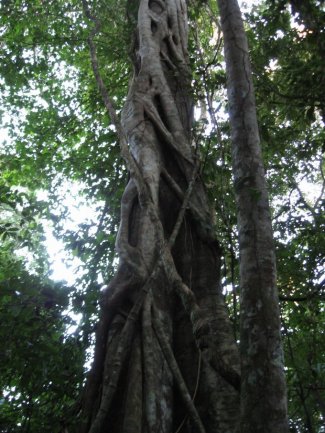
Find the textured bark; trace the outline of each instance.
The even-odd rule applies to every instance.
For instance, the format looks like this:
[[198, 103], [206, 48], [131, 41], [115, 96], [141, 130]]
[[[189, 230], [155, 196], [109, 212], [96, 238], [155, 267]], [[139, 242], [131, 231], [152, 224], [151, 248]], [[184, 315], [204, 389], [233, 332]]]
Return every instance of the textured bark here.
[[[108, 94], [98, 73], [98, 65], [92, 37], [89, 41], [93, 67], [98, 85], [111, 118], [116, 124], [123, 154], [130, 172], [130, 179], [123, 195], [121, 206], [121, 222], [116, 245], [119, 256], [119, 266], [116, 274], [104, 293], [96, 341], [94, 363], [87, 382], [81, 415], [83, 424], [78, 431], [94, 433], [110, 432], [165, 433], [181, 432], [234, 433], [238, 428], [239, 398], [239, 359], [220, 286], [220, 251], [213, 233], [212, 221], [203, 184], [198, 175], [198, 163], [191, 140], [192, 105], [187, 50], [187, 13], [185, 0], [140, 0], [133, 47], [134, 75], [119, 125]], [[86, 16], [92, 17], [84, 2]]]
[[247, 42], [240, 11], [237, 0], [218, 0], [224, 38], [229, 108], [233, 147], [232, 151], [235, 193], [237, 202], [240, 260], [241, 315], [241, 432], [246, 433], [260, 432], [267, 433], [283, 433], [288, 431], [285, 382], [283, 368], [283, 360], [280, 333], [280, 321], [276, 283], [276, 270], [270, 212], [257, 123], [255, 102]]

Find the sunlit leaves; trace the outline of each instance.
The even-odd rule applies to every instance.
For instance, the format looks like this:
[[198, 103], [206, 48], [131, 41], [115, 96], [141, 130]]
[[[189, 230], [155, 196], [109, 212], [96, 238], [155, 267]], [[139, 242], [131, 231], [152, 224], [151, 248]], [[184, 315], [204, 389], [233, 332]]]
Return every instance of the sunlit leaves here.
[[[2, 132], [8, 138], [1, 144], [0, 219], [0, 288], [1, 346], [6, 347], [1, 362], [0, 384], [6, 391], [0, 398], [0, 430], [11, 428], [15, 431], [54, 432], [63, 426], [62, 416], [72, 405], [81, 382], [85, 347], [91, 343], [98, 310], [101, 286], [109, 281], [114, 271], [114, 243], [118, 224], [120, 199], [127, 180], [127, 174], [120, 156], [117, 138], [99, 93], [91, 68], [87, 39], [94, 24], [84, 17], [80, 1], [2, 0], [0, 7], [0, 91]], [[263, 153], [272, 202], [278, 262], [279, 295], [292, 301], [282, 301], [292, 427], [306, 432], [307, 409], [315, 430], [321, 425], [318, 390], [324, 383], [323, 353], [324, 341], [324, 287], [321, 283], [324, 263], [324, 161], [324, 70], [321, 22], [324, 16], [318, 1], [292, 1], [268, 0], [256, 6], [246, 18], [254, 76]], [[204, 178], [211, 205], [215, 212], [215, 230], [224, 252], [223, 267], [223, 285], [228, 294], [238, 288], [238, 255], [236, 243], [236, 212], [234, 203], [231, 168], [230, 134], [226, 116], [225, 74], [216, 2], [200, 2], [189, 9], [190, 53], [196, 114], [193, 143], [202, 162], [200, 175]], [[101, 74], [119, 113], [126, 97], [128, 82], [131, 77], [128, 55], [133, 29], [126, 17], [124, 1], [95, 1], [89, 1], [89, 7], [101, 22], [100, 30], [95, 39]], [[45, 230], [53, 231], [64, 244], [66, 265], [77, 259], [75, 290], [50, 281], [49, 258], [44, 246]], [[74, 191], [72, 184], [78, 188], [79, 214], [78, 222], [71, 225], [73, 203], [67, 203], [68, 192]], [[67, 311], [82, 315], [78, 334], [67, 336], [67, 330], [72, 324]], [[235, 292], [230, 299], [231, 313], [236, 326], [238, 296]], [[316, 184], [316, 191], [312, 196], [308, 188]]]

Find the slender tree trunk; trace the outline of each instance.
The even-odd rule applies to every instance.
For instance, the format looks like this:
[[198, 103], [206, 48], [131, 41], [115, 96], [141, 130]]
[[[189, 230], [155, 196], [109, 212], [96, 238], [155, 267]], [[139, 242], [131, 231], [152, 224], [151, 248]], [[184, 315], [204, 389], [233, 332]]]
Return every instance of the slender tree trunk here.
[[[185, 0], [140, 0], [133, 46], [134, 75], [122, 116], [122, 124], [118, 124], [109, 96], [100, 77], [93, 41], [90, 37], [90, 47], [93, 67], [97, 82], [112, 120], [116, 122], [123, 154], [130, 172], [130, 178], [121, 202], [121, 221], [117, 242], [119, 265], [117, 272], [104, 294], [96, 341], [94, 363], [87, 382], [81, 415], [83, 432], [162, 433], [185, 432], [234, 433], [238, 430], [239, 396], [239, 358], [220, 287], [220, 251], [214, 235], [205, 190], [198, 173], [198, 163], [191, 139], [192, 105], [187, 49], [187, 14]], [[92, 17], [85, 5], [86, 16]]]
[[267, 433], [283, 433], [288, 431], [287, 416], [286, 390], [283, 367], [283, 359], [280, 332], [280, 320], [276, 282], [276, 267], [268, 196], [262, 159], [256, 114], [256, 110], [247, 41], [237, 0], [218, 0], [224, 38], [230, 118], [233, 148], [232, 153], [235, 191], [237, 204], [240, 259], [241, 314], [241, 369], [242, 373], [241, 390], [241, 432], [246, 433], [260, 432]]

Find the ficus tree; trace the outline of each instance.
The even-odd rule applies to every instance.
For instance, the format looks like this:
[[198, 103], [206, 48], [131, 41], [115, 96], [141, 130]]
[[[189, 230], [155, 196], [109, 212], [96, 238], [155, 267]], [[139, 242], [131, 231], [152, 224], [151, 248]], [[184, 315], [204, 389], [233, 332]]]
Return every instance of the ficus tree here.
[[[98, 72], [98, 65], [92, 34], [89, 41], [93, 69], [106, 106], [117, 130], [122, 151], [130, 173], [130, 178], [122, 198], [120, 226], [116, 244], [119, 255], [119, 264], [116, 274], [103, 294], [100, 324], [97, 332], [94, 364], [87, 383], [81, 414], [84, 419], [84, 431], [101, 432], [109, 426], [114, 431], [172, 431], [178, 428], [208, 431], [219, 429], [233, 431], [238, 428], [239, 376], [239, 359], [220, 286], [220, 251], [214, 234], [210, 208], [199, 173], [199, 154], [191, 133], [193, 110], [187, 48], [187, 11], [185, 2], [139, 2], [132, 18], [135, 23], [133, 49], [134, 74], [119, 122], [111, 98]], [[85, 3], [85, 14], [98, 26], [98, 22]]]

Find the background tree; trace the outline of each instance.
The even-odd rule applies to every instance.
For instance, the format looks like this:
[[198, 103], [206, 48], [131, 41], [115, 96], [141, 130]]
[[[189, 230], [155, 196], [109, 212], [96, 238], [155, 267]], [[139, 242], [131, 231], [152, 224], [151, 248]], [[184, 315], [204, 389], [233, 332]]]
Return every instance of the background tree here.
[[[318, 367], [324, 364], [323, 355], [319, 345], [324, 343], [322, 334], [316, 330], [323, 321], [322, 312], [324, 297], [324, 255], [322, 251], [324, 244], [323, 228], [324, 222], [324, 166], [323, 153], [324, 149], [323, 96], [320, 88], [323, 78], [323, 56], [321, 52], [324, 38], [322, 28], [312, 31], [294, 7], [294, 2], [287, 5], [283, 2], [266, 2], [260, 11], [255, 10], [251, 16], [251, 30], [249, 34], [256, 91], [260, 129], [274, 211], [273, 216], [277, 254], [278, 284], [280, 292], [289, 396], [289, 412], [291, 416], [291, 427], [293, 431], [321, 431], [323, 421], [320, 414], [324, 393], [320, 388], [324, 382], [323, 369]], [[317, 26], [324, 18], [323, 2], [304, 2], [302, 9], [314, 12], [313, 26]], [[306, 183], [310, 189], [314, 183], [319, 183], [319, 189], [311, 196], [306, 194]], [[314, 384], [316, 376], [312, 377], [312, 370], [317, 370], [318, 385]], [[311, 390], [317, 388], [318, 396]]]
[[280, 332], [280, 323], [279, 302], [276, 284], [276, 267], [271, 218], [265, 174], [261, 152], [256, 110], [254, 90], [246, 36], [239, 6], [236, 0], [220, 1], [219, 3], [222, 30], [224, 35], [225, 58], [227, 75], [227, 84], [232, 143], [232, 160], [237, 211], [240, 262], [241, 320], [240, 338], [241, 352], [241, 418], [240, 423], [242, 432], [260, 431], [267, 432], [288, 432], [286, 390], [283, 368], [283, 356]]

